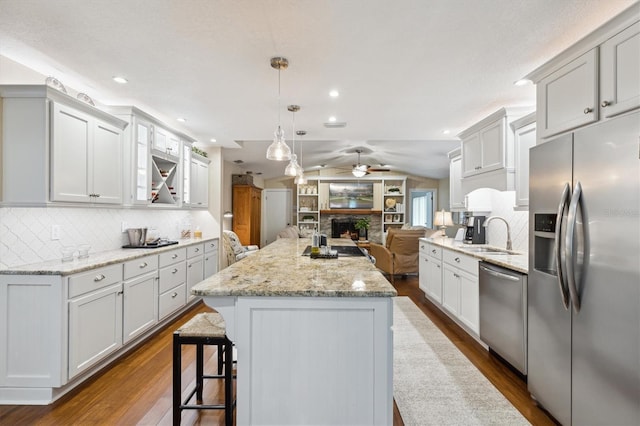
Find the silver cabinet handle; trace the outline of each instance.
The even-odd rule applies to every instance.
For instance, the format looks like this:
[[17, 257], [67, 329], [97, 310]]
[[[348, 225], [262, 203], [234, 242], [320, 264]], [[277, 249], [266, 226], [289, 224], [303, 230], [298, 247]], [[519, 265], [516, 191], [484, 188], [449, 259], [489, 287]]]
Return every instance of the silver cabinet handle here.
[[580, 181], [578, 181], [575, 186], [569, 207], [567, 222], [567, 229], [565, 235], [565, 250], [566, 268], [568, 285], [572, 303], [575, 312], [578, 313], [580, 310], [580, 302], [576, 284], [574, 265], [575, 261], [574, 256], [574, 235], [577, 219], [577, 210], [580, 203], [582, 190]]
[[589, 107], [585, 108], [583, 112], [585, 113], [583, 114], [589, 114], [594, 111], [593, 110], [593, 109]]
[[437, 268], [438, 268], [442, 267], [438, 264], [436, 264]]
[[195, 248], [195, 252], [199, 252], [199, 248]]
[[175, 267], [172, 271], [173, 274], [177, 273], [178, 271], [177, 267], [176, 269]]
[[457, 256], [454, 260], [458, 263], [460, 262], [460, 258], [458, 257]]
[[140, 264], [139, 267], [139, 268], [143, 269], [141, 268], [145, 268], [149, 265], [145, 262], [144, 262]]
[[611, 103], [610, 102], [605, 100], [606, 101], [602, 101], [601, 106], [603, 108], [604, 108], [611, 105]]
[[172, 293], [171, 297], [173, 298], [177, 297], [178, 293], [177, 292], [173, 292], [175, 293]]
[[561, 238], [563, 229], [562, 225], [562, 221], [570, 199], [570, 187], [569, 183], [565, 183], [558, 209], [556, 217], [556, 224], [554, 240], [554, 255], [556, 260], [558, 284], [560, 291], [561, 299], [565, 310], [569, 310], [569, 296], [564, 275], [564, 269], [565, 267], [562, 263], [562, 253], [560, 245], [562, 244], [562, 238]]
[[189, 264], [188, 267], [191, 268], [192, 266], [192, 264]]
[[122, 290], [119, 291], [115, 294], [119, 295], [123, 295], [124, 291]]
[[514, 276], [495, 271], [495, 270], [490, 269], [483, 266], [479, 267], [485, 272], [495, 277], [511, 281], [519, 281], [519, 278]]
[[459, 278], [460, 277], [457, 273], [453, 273], [453, 275], [455, 278]]
[[94, 277], [94, 282], [98, 282], [104, 280], [106, 278], [103, 274], [99, 274]]
[[178, 258], [178, 254], [173, 254], [172, 257], [172, 259], [174, 259]]
[[435, 254], [436, 254], [436, 250], [434, 249], [432, 249], [432, 253]]
[[425, 247], [426, 246], [422, 245], [421, 244], [420, 249], [424, 249]]

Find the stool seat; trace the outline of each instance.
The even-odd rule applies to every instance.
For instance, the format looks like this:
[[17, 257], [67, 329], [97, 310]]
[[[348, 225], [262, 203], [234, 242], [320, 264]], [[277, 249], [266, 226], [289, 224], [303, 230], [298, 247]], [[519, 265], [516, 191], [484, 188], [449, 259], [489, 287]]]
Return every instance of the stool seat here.
[[201, 337], [224, 338], [226, 334], [226, 327], [224, 319], [219, 313], [215, 312], [216, 313], [201, 313], [197, 315], [174, 332], [184, 337]]
[[[173, 426], [179, 426], [181, 418], [181, 411], [185, 409], [217, 409], [225, 411], [225, 425], [232, 426], [233, 422], [233, 411], [235, 404], [233, 397], [233, 343], [227, 338], [224, 319], [218, 312], [211, 313], [200, 313], [196, 315], [186, 323], [173, 332]], [[196, 346], [196, 385], [183, 402], [181, 398], [182, 390], [181, 382], [182, 368], [182, 348], [184, 344]], [[225, 399], [224, 404], [203, 404], [203, 379], [224, 379], [224, 389]], [[218, 359], [218, 375], [204, 375], [204, 345], [217, 345]], [[195, 394], [197, 404], [188, 404]], [[223, 366], [224, 366], [224, 374], [220, 374]]]

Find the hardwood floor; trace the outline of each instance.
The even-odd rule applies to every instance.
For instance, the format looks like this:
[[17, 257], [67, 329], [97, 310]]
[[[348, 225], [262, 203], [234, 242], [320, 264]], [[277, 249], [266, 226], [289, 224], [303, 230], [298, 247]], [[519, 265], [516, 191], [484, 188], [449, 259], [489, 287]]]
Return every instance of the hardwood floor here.
[[[75, 425], [98, 424], [129, 425], [133, 424], [150, 425], [171, 425], [171, 371], [172, 357], [171, 340], [173, 330], [197, 313], [210, 310], [205, 305], [200, 304], [152, 337], [143, 345], [126, 355], [89, 381], [49, 406], [0, 406], [0, 425]], [[554, 422], [533, 403], [526, 389], [526, 383], [474, 340], [430, 303], [418, 288], [417, 277], [395, 278], [394, 285], [400, 295], [409, 296], [414, 302], [533, 425], [550, 425]], [[183, 411], [182, 425], [224, 424], [223, 411]], [[195, 349], [186, 346], [183, 350], [183, 383], [192, 384], [195, 373]], [[223, 390], [218, 381], [206, 381], [205, 402], [216, 403], [223, 397]], [[208, 348], [205, 355], [208, 360], [206, 365], [213, 367], [216, 361], [213, 350]], [[394, 426], [403, 425], [402, 419], [394, 403]]]

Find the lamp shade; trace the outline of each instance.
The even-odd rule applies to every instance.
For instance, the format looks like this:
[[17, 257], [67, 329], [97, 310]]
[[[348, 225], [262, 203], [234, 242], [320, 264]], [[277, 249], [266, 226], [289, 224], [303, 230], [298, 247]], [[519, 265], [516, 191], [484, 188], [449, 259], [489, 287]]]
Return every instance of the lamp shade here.
[[281, 161], [291, 160], [291, 151], [287, 144], [284, 141], [284, 132], [279, 125], [277, 129], [274, 133], [274, 139], [271, 145], [267, 148], [266, 158], [270, 160]]
[[440, 227], [445, 226], [445, 227], [454, 225], [453, 222], [451, 212], [448, 212], [443, 209], [444, 210], [438, 211], [436, 213], [434, 219], [434, 226], [438, 226]]

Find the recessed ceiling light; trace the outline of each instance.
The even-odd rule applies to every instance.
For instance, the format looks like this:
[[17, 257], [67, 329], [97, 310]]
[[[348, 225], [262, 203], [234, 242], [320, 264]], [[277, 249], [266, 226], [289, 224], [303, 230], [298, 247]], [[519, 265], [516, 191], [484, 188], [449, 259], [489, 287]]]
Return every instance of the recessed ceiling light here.
[[331, 122], [336, 122], [336, 117], [334, 116], [330, 116], [332, 117], [329, 117], [328, 121]]
[[331, 97], [335, 97], [334, 98], [339, 96], [339, 94], [338, 90], [332, 90], [329, 92], [329, 96]]
[[450, 134], [450, 130], [446, 129], [441, 132], [445, 135], [446, 135]]
[[186, 118], [181, 117], [177, 118], [177, 121], [183, 123], [184, 123], [188, 120], [184, 119]]
[[214, 138], [212, 138], [211, 137], [210, 142], [214, 143], [218, 141]]
[[519, 86], [524, 86], [529, 85], [534, 83], [531, 80], [527, 79], [521, 79], [514, 82], [514, 85]]
[[120, 76], [114, 76], [112, 80], [120, 84], [125, 84], [129, 81], [125, 78]]

